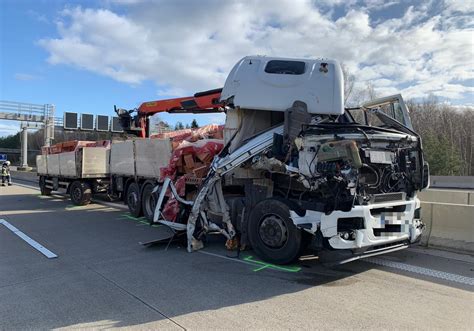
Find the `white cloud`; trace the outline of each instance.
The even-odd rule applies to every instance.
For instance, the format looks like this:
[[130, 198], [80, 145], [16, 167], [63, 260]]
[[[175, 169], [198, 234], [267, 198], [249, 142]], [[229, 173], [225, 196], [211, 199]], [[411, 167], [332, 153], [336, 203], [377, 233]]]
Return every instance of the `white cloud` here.
[[445, 4], [446, 8], [449, 12], [472, 13], [474, 13], [474, 4], [472, 1], [468, 0], [445, 0]]
[[[110, 9], [68, 8], [63, 11], [57, 25], [59, 36], [55, 38], [44, 38], [38, 43], [49, 52], [48, 61], [52, 64], [67, 64], [104, 75], [125, 83], [136, 84], [149, 80], [155, 82], [161, 95], [174, 96], [222, 86], [231, 67], [241, 57], [252, 54], [299, 57], [327, 57], [341, 60], [353, 72], [361, 86], [372, 80], [376, 91], [382, 93], [402, 90], [405, 97], [419, 97], [431, 93], [445, 98], [461, 99], [473, 91], [462, 82], [474, 78], [473, 61], [473, 30], [469, 28], [470, 22], [463, 13], [469, 12], [470, 7], [447, 1], [440, 12], [428, 3], [407, 7], [403, 16], [384, 20], [374, 14], [372, 8], [388, 10], [386, 1], [372, 0], [361, 6], [353, 2], [325, 1], [325, 7], [334, 4], [345, 7], [343, 15], [335, 21], [310, 1], [266, 1], [225, 1], [210, 0], [197, 2], [181, 1], [158, 1], [110, 0]], [[117, 14], [114, 5], [127, 10], [127, 14]]]

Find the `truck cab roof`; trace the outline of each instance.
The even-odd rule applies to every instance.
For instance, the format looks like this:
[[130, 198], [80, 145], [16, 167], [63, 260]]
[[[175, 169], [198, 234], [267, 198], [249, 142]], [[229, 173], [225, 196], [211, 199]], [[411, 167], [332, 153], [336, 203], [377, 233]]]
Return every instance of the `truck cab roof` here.
[[306, 103], [308, 112], [314, 114], [340, 115], [344, 113], [344, 101], [343, 76], [340, 64], [336, 60], [320, 59], [300, 59], [262, 56], [246, 56], [235, 65], [228, 76], [221, 94], [221, 100], [232, 106], [247, 109], [274, 111], [284, 111], [291, 107], [295, 100]]

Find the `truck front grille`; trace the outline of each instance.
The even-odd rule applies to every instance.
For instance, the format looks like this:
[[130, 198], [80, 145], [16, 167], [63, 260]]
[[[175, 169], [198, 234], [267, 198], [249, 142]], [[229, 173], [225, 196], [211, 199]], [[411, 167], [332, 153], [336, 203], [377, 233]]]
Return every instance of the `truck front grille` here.
[[371, 202], [372, 203], [381, 203], [394, 201], [398, 201], [405, 200], [406, 194], [407, 193], [401, 192], [395, 192], [393, 193], [374, 194], [372, 197]]

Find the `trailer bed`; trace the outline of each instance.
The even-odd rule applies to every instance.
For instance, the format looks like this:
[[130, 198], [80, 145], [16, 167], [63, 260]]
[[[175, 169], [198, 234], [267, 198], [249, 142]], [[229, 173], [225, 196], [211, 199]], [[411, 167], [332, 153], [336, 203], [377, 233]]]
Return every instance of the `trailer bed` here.
[[110, 174], [118, 176], [124, 176], [159, 179], [160, 177], [160, 168], [168, 166], [172, 153], [172, 149], [170, 139], [135, 139], [121, 142], [113, 142], [110, 154]]
[[42, 176], [72, 178], [101, 178], [109, 176], [109, 168], [110, 149], [103, 147], [84, 147], [79, 150], [74, 152], [65, 152], [57, 154], [39, 155], [36, 158], [37, 168], [38, 175]]

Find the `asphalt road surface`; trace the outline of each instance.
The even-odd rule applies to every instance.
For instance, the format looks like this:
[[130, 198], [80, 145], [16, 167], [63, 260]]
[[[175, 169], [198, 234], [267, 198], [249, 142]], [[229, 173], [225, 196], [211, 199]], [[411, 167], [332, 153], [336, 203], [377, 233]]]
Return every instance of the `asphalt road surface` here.
[[[132, 218], [121, 204], [94, 203], [83, 207], [74, 207], [65, 196], [42, 197], [33, 182], [17, 180], [12, 187], [0, 187], [0, 330], [71, 328], [92, 328], [99, 329], [115, 327], [143, 329], [431, 329], [472, 329], [474, 322], [474, 257], [420, 248], [415, 248], [363, 261], [358, 261], [332, 268], [325, 267], [314, 257], [304, 258], [294, 265], [282, 267], [267, 264], [259, 260], [249, 251], [243, 252], [239, 258], [227, 257], [236, 253], [225, 251], [223, 239], [213, 237], [202, 251], [189, 253], [178, 244], [143, 247], [138, 243], [170, 236], [165, 226], [151, 227], [142, 220]], [[48, 258], [25, 241], [25, 235], [59, 257]]]

